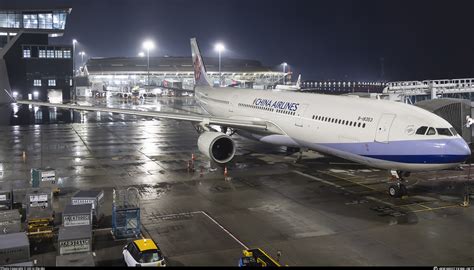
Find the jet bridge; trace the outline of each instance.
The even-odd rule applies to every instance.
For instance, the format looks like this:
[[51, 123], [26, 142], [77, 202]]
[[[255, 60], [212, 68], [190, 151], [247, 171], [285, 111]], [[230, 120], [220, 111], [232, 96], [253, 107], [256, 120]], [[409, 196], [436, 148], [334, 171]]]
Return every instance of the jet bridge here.
[[383, 93], [388, 94], [404, 96], [431, 96], [431, 99], [435, 99], [445, 94], [470, 94], [474, 92], [474, 78], [465, 78], [461, 79], [451, 79], [435, 80], [413, 81], [407, 81], [389, 82], [387, 86], [384, 88]]
[[471, 143], [472, 139], [472, 132], [471, 128], [465, 126], [466, 120], [466, 116], [472, 116], [471, 111], [471, 101], [464, 99], [444, 98], [442, 99], [437, 99], [421, 101], [416, 103], [415, 105], [436, 114], [444, 119], [449, 122], [464, 139], [467, 143]]

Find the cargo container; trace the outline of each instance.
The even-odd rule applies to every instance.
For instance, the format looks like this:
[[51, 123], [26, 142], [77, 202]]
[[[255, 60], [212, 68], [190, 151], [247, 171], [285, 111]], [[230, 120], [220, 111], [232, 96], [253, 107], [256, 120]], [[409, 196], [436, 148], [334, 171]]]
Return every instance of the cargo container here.
[[28, 216], [30, 210], [36, 208], [48, 209], [52, 209], [52, 192], [50, 189], [40, 188], [32, 188], [27, 191], [26, 198], [26, 211]]
[[63, 219], [62, 223], [64, 227], [76, 226], [87, 225], [92, 226], [93, 217], [92, 216], [92, 204], [84, 204], [82, 205], [67, 205], [64, 210], [62, 215]]
[[93, 217], [97, 222], [104, 215], [101, 211], [101, 206], [102, 208], [104, 194], [103, 190], [98, 191], [94, 191], [90, 190], [88, 191], [80, 191], [75, 194], [71, 199], [71, 204], [73, 205], [92, 204], [92, 209]]
[[0, 234], [15, 233], [17, 233], [21, 231], [21, 216], [18, 210], [14, 209], [16, 210], [12, 210], [0, 211]]
[[58, 237], [59, 255], [63, 255], [68, 254], [86, 252], [92, 252], [92, 230], [91, 226], [83, 225], [84, 226], [64, 227], [60, 228]]
[[13, 180], [15, 181], [11, 181], [7, 182], [11, 185], [11, 187], [13, 198], [13, 204], [21, 204], [23, 208], [26, 208], [26, 199], [25, 201], [27, 190], [31, 188], [31, 187], [27, 180]]
[[54, 212], [52, 209], [52, 194], [51, 190], [48, 190], [36, 188], [31, 188], [33, 189], [29, 189], [26, 195], [26, 222], [27, 232], [29, 237], [49, 238], [53, 236], [54, 223]]
[[14, 264], [19, 263], [26, 262], [30, 260], [30, 247], [29, 240], [27, 236], [24, 232], [17, 233], [5, 234], [0, 235], [0, 265]]
[[11, 186], [5, 183], [1, 183], [0, 186], [0, 209], [9, 210], [7, 209], [12, 209], [13, 205], [13, 198]]
[[31, 171], [31, 186], [34, 188], [48, 188], [52, 190], [53, 194], [58, 194], [60, 190], [59, 189], [58, 183], [55, 170], [51, 168], [32, 168]]
[[56, 266], [70, 266], [74, 267], [87, 266], [95, 266], [94, 259], [91, 252], [88, 252], [84, 253], [77, 253], [64, 255], [60, 255], [56, 257]]
[[27, 232], [29, 237], [42, 238], [49, 238], [53, 236], [54, 224], [54, 212], [52, 209], [44, 208], [31, 208], [27, 213], [26, 222]]

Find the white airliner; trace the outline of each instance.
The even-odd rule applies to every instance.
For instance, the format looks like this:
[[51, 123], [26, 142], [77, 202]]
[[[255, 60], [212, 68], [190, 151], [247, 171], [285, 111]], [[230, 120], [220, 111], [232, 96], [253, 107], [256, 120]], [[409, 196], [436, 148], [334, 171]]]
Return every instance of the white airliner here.
[[298, 77], [297, 81], [295, 85], [279, 85], [279, 84], [275, 86], [276, 91], [277, 90], [281, 90], [294, 91], [301, 90], [301, 73]]
[[198, 140], [198, 149], [214, 162], [223, 164], [231, 161], [234, 156], [236, 149], [233, 139], [228, 135], [213, 129], [211, 125], [221, 126], [225, 131], [228, 127], [244, 137], [271, 144], [313, 150], [346, 159], [372, 167], [389, 170], [400, 175], [398, 183], [390, 186], [389, 195], [398, 197], [406, 193], [406, 189], [401, 182], [401, 176], [406, 176], [412, 171], [438, 170], [458, 166], [471, 156], [470, 148], [449, 123], [440, 117], [423, 109], [410, 105], [389, 101], [340, 96], [312, 94], [288, 91], [267, 91], [226, 87], [213, 87], [206, 74], [206, 70], [194, 37], [191, 42], [195, 81], [195, 99], [210, 116], [145, 111], [47, 103], [32, 101], [17, 101], [17, 103], [81, 110], [98, 111], [180, 120], [192, 122], [200, 133]]

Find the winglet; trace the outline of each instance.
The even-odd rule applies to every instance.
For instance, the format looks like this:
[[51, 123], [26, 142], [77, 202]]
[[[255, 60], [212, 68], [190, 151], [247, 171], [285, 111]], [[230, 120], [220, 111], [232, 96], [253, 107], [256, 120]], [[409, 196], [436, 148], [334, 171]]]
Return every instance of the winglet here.
[[12, 93], [10, 92], [6, 89], [4, 89], [4, 90], [9, 97], [10, 97], [11, 101], [10, 103], [15, 103], [17, 102]]
[[196, 38], [191, 38], [190, 43], [191, 41], [192, 58], [193, 62], [194, 70], [195, 85], [200, 86], [212, 86], [208, 77], [207, 76], [206, 69], [203, 61], [201, 56], [199, 48], [197, 44]]

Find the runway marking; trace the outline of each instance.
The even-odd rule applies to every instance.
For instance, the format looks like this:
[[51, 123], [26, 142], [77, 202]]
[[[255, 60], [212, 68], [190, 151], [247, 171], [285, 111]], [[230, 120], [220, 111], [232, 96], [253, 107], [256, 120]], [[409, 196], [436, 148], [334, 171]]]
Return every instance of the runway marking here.
[[191, 216], [194, 214], [201, 214], [205, 216], [215, 224], [222, 230], [238, 243], [240, 245], [246, 249], [250, 249], [248, 247], [228, 230], [222, 225], [208, 214], [204, 211], [195, 211], [191, 212], [187, 212], [174, 214], [160, 215], [158, 216], [154, 215], [151, 217], [158, 218], [163, 218], [181, 216], [187, 215]]
[[359, 185], [374, 191], [378, 191], [377, 189], [370, 187], [364, 184], [358, 183], [360, 182], [353, 181], [347, 178], [348, 177], [344, 177], [337, 175], [335, 175], [332, 173], [327, 172], [323, 171], [318, 171], [320, 172], [334, 177], [337, 178], [353, 183], [357, 185]]
[[322, 179], [311, 175], [300, 172], [301, 171], [292, 170], [292, 172], [296, 173], [301, 175], [323, 183], [345, 190], [345, 188], [341, 186], [328, 181]]

